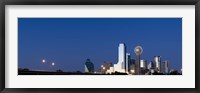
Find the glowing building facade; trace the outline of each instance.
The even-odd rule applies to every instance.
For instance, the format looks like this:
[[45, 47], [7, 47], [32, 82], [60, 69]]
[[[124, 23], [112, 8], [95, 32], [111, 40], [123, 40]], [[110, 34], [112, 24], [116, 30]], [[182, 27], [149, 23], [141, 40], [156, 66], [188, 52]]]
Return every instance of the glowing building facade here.
[[161, 56], [154, 56], [155, 65], [155, 69], [157, 72], [161, 72]]
[[131, 64], [130, 67], [129, 74], [135, 75], [136, 73], [136, 65], [135, 64]]
[[147, 65], [147, 61], [145, 60], [140, 60], [140, 72], [141, 70], [140, 74], [144, 75], [146, 73]]
[[126, 45], [124, 43], [120, 43], [118, 49], [118, 63], [116, 64], [114, 64], [114, 71], [119, 72], [125, 73], [126, 71], [125, 72], [126, 65], [125, 67], [126, 63]]
[[107, 72], [107, 70], [111, 69], [109, 68], [113, 66], [112, 63], [113, 62], [105, 62], [101, 65], [100, 72], [101, 73], [106, 74]]
[[147, 68], [147, 64], [146, 66], [147, 62], [146, 60], [140, 60], [140, 68], [142, 69], [146, 69]]

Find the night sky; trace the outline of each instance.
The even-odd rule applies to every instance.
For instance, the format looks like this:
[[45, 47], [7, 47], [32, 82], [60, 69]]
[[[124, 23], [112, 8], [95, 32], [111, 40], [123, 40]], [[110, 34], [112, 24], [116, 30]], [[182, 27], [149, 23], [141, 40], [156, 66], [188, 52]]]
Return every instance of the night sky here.
[[[99, 69], [101, 64], [105, 61], [111, 62], [116, 65], [118, 58], [118, 49], [119, 43], [125, 43], [127, 47], [127, 52], [131, 53], [131, 58], [136, 59], [135, 54], [132, 49], [138, 45], [142, 46], [143, 50], [141, 57], [141, 59], [145, 59], [148, 63], [154, 60], [154, 56], [161, 56], [161, 61], [168, 60], [170, 69], [175, 69], [180, 70], [182, 67], [182, 18], [18, 18], [18, 67], [23, 68], [28, 68], [34, 70], [53, 70], [60, 69], [64, 71], [79, 71], [84, 72], [84, 64], [87, 58], [88, 58], [93, 62], [95, 67], [95, 72]], [[42, 63], [42, 59], [46, 59], [46, 63]], [[55, 66], [51, 66], [51, 62], [55, 62]]]

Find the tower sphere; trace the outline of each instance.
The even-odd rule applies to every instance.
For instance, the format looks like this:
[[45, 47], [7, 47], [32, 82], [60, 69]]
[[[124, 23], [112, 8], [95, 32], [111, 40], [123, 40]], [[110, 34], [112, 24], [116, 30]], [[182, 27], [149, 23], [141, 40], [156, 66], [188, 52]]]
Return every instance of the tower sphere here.
[[141, 54], [143, 50], [141, 46], [136, 46], [134, 49], [134, 53], [135, 51], [136, 55], [140, 55]]

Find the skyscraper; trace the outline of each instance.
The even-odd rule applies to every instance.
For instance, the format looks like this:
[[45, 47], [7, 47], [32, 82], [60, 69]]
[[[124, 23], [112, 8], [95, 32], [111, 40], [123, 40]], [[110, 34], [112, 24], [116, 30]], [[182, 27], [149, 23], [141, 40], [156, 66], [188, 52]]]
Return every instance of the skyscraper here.
[[146, 72], [147, 64], [146, 66], [147, 62], [146, 60], [140, 60], [140, 67], [141, 73], [143, 76]]
[[130, 53], [126, 53], [126, 66], [125, 64], [126, 67], [125, 68], [127, 74], [129, 71], [131, 58], [130, 55]]
[[151, 61], [148, 65], [147, 69], [148, 67], [149, 71], [150, 69], [154, 69], [155, 66], [153, 61]]
[[135, 62], [136, 68], [136, 74], [139, 75], [140, 75], [140, 56], [143, 50], [141, 46], [136, 46], [134, 49], [134, 51], [136, 55], [136, 64]]
[[161, 56], [154, 56], [155, 65], [155, 69], [157, 72], [161, 72]]
[[89, 60], [91, 59], [87, 59], [85, 63], [85, 72], [94, 72], [94, 64]]
[[168, 61], [164, 61], [162, 64], [162, 72], [165, 74], [169, 73], [169, 66]]
[[126, 45], [124, 43], [120, 43], [118, 49], [118, 63], [116, 64], [114, 64], [114, 71], [125, 73], [126, 71], [125, 72], [126, 58]]
[[145, 60], [140, 60], [140, 67], [144, 69], [148, 68], [147, 67], [146, 63], [148, 62]]

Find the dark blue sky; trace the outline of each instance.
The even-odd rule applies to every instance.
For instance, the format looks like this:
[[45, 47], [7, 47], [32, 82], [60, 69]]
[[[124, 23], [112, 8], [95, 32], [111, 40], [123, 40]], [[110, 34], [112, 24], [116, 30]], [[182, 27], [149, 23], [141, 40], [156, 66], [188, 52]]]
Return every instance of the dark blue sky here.
[[[118, 47], [119, 43], [124, 42], [127, 47], [127, 52], [131, 53], [131, 56], [134, 60], [136, 55], [132, 52], [135, 46], [140, 45], [143, 47], [143, 52], [140, 59], [144, 59], [148, 61], [148, 63], [153, 60], [155, 55], [163, 56], [161, 57], [161, 61], [168, 60], [170, 68], [181, 70], [182, 66], [182, 18], [18, 18], [18, 59], [19, 67], [23, 68], [47, 70], [52, 69], [52, 70], [59, 69], [66, 71], [84, 71], [84, 63], [88, 57], [95, 65], [95, 70], [99, 69], [101, 64], [105, 61], [109, 61], [113, 63], [117, 63], [118, 57]], [[55, 66], [50, 68], [50, 64], [42, 64], [42, 59], [46, 59], [48, 63], [55, 62]]]

